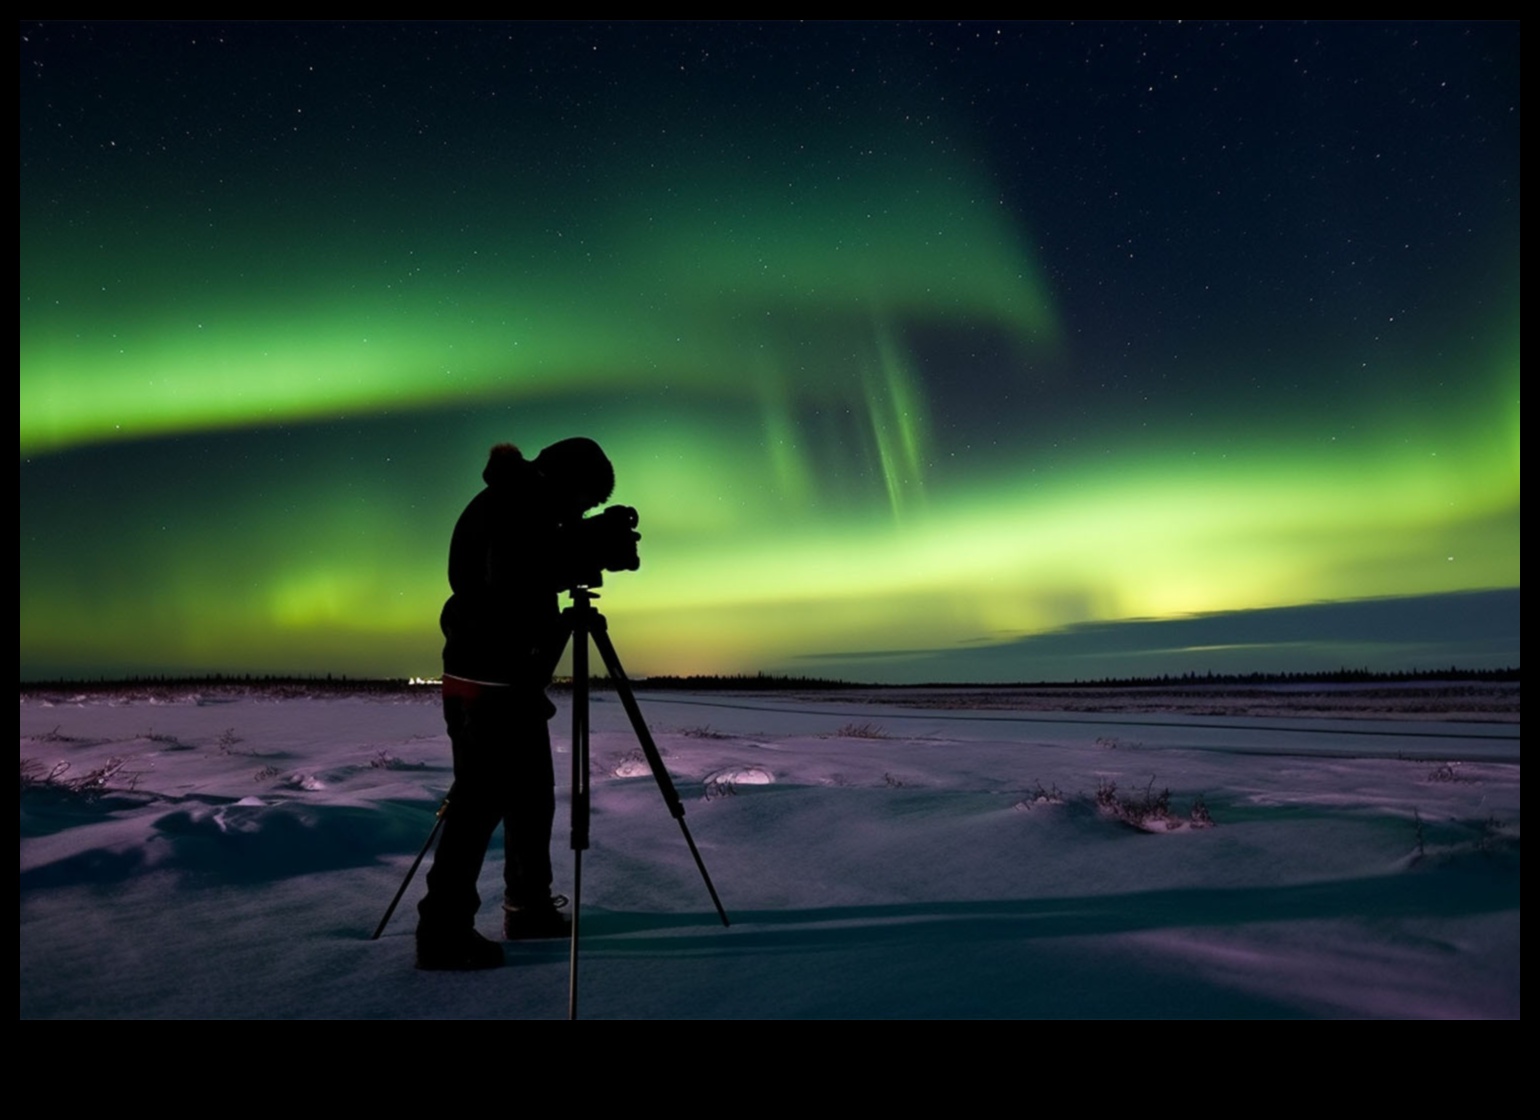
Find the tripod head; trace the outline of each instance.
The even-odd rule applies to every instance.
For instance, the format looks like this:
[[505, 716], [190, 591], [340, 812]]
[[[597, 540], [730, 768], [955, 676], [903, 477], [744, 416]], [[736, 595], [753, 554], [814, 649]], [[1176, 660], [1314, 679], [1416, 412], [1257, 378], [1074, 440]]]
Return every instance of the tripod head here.
[[575, 584], [566, 590], [571, 598], [572, 607], [587, 607], [592, 601], [601, 597], [596, 588], [602, 585], [602, 577], [597, 577], [592, 580]]

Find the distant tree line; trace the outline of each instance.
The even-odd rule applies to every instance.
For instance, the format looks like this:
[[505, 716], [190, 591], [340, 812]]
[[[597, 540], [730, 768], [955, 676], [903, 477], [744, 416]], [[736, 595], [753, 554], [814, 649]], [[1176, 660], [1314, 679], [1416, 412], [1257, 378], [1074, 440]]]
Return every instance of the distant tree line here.
[[260, 692], [266, 695], [365, 694], [394, 694], [408, 691], [414, 687], [408, 679], [351, 678], [345, 675], [306, 676], [294, 675], [213, 673], [209, 675], [182, 677], [166, 675], [148, 675], [118, 678], [72, 679], [20, 682], [21, 694], [69, 692], [79, 694], [138, 692], [156, 696], [173, 692], [200, 691]]
[[1515, 667], [1496, 669], [1461, 669], [1452, 666], [1447, 668], [1416, 669], [1401, 671], [1377, 671], [1364, 668], [1339, 668], [1334, 670], [1307, 672], [1255, 672], [1247, 674], [1200, 673], [1190, 671], [1183, 674], [1060, 682], [1025, 682], [1010, 686], [970, 686], [975, 687], [1179, 687], [1185, 685], [1343, 684], [1348, 683], [1401, 683], [1429, 681], [1519, 682], [1521, 669]]
[[[630, 681], [637, 690], [725, 690], [748, 691], [824, 690], [873, 687], [867, 684], [827, 678], [767, 674], [762, 672], [753, 674], [677, 676], [653, 676]], [[598, 688], [613, 688], [613, 683], [607, 676], [593, 679], [592, 686]], [[570, 686], [570, 680], [557, 681], [558, 687]]]
[[[636, 690], [810, 691], [879, 687], [905, 689], [940, 688], [997, 689], [1030, 688], [1117, 688], [1302, 684], [1391, 684], [1429, 681], [1519, 683], [1520, 668], [1466, 669], [1452, 667], [1387, 672], [1345, 667], [1331, 671], [1233, 674], [1188, 672], [1184, 674], [1087, 680], [990, 683], [942, 681], [905, 685], [883, 685], [824, 678], [761, 673], [728, 675], [657, 676], [632, 680]], [[144, 692], [149, 695], [201, 690], [239, 692], [246, 691], [282, 696], [422, 693], [439, 682], [417, 678], [351, 678], [346, 675], [304, 676], [217, 673], [200, 677], [148, 676], [20, 682], [21, 694]], [[615, 684], [607, 677], [595, 677], [590, 686], [598, 690], [612, 690]], [[553, 685], [558, 691], [571, 688], [571, 679], [559, 678]]]

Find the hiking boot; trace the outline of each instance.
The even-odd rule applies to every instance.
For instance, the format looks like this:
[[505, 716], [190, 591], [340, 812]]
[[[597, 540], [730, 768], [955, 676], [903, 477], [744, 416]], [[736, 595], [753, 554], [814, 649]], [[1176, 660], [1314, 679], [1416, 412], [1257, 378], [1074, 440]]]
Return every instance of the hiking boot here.
[[571, 919], [566, 915], [561, 913], [559, 908], [565, 906], [568, 900], [562, 896], [556, 896], [543, 903], [525, 906], [515, 906], [504, 902], [504, 938], [511, 941], [569, 937], [571, 932]]
[[416, 939], [416, 969], [429, 971], [461, 971], [482, 970], [500, 967], [505, 963], [502, 947], [472, 929], [447, 935], [418, 931]]

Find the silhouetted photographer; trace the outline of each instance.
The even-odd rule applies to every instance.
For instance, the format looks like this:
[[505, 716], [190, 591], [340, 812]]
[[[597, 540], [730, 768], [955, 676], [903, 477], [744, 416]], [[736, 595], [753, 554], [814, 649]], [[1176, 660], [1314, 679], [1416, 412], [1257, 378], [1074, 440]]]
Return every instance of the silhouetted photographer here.
[[613, 466], [595, 441], [575, 437], [549, 446], [530, 462], [511, 443], [493, 446], [483, 476], [486, 486], [467, 506], [454, 529], [448, 562], [452, 594], [440, 614], [444, 640], [443, 710], [453, 750], [454, 779], [416, 933], [416, 963], [423, 970], [491, 969], [504, 963], [501, 946], [476, 932], [477, 881], [492, 834], [501, 821], [505, 838], [504, 938], [511, 940], [567, 936], [571, 925], [551, 892], [550, 838], [556, 806], [548, 721], [556, 710], [544, 693], [570, 633], [556, 599], [561, 590], [599, 585], [602, 570], [637, 569], [637, 511], [618, 505], [587, 519], [583, 514], [607, 501], [614, 487]]

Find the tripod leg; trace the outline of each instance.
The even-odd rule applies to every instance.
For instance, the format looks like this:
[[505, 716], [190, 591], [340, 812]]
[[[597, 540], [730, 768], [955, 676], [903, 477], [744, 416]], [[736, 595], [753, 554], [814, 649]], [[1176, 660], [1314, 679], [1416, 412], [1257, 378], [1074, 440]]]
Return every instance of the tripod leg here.
[[573, 691], [573, 719], [571, 773], [571, 822], [570, 843], [574, 861], [571, 930], [569, 952], [569, 985], [568, 1018], [573, 1021], [577, 1018], [579, 933], [581, 916], [582, 853], [589, 845], [590, 799], [589, 744], [589, 660], [588, 637], [584, 622], [593, 612], [574, 609], [571, 614]]
[[371, 940], [379, 939], [398, 906], [404, 894], [419, 868], [421, 863], [432, 846], [441, 828], [453, 794], [452, 786], [437, 810], [434, 825], [422, 847], [376, 928], [371, 936]]
[[723, 925], [728, 927], [730, 923], [684, 818], [685, 810], [643, 717], [630, 683], [624, 672], [607, 631], [607, 623], [602, 614], [595, 613], [592, 635], [611, 678], [615, 683], [636, 735], [670, 813], [678, 822], [688, 847]]

